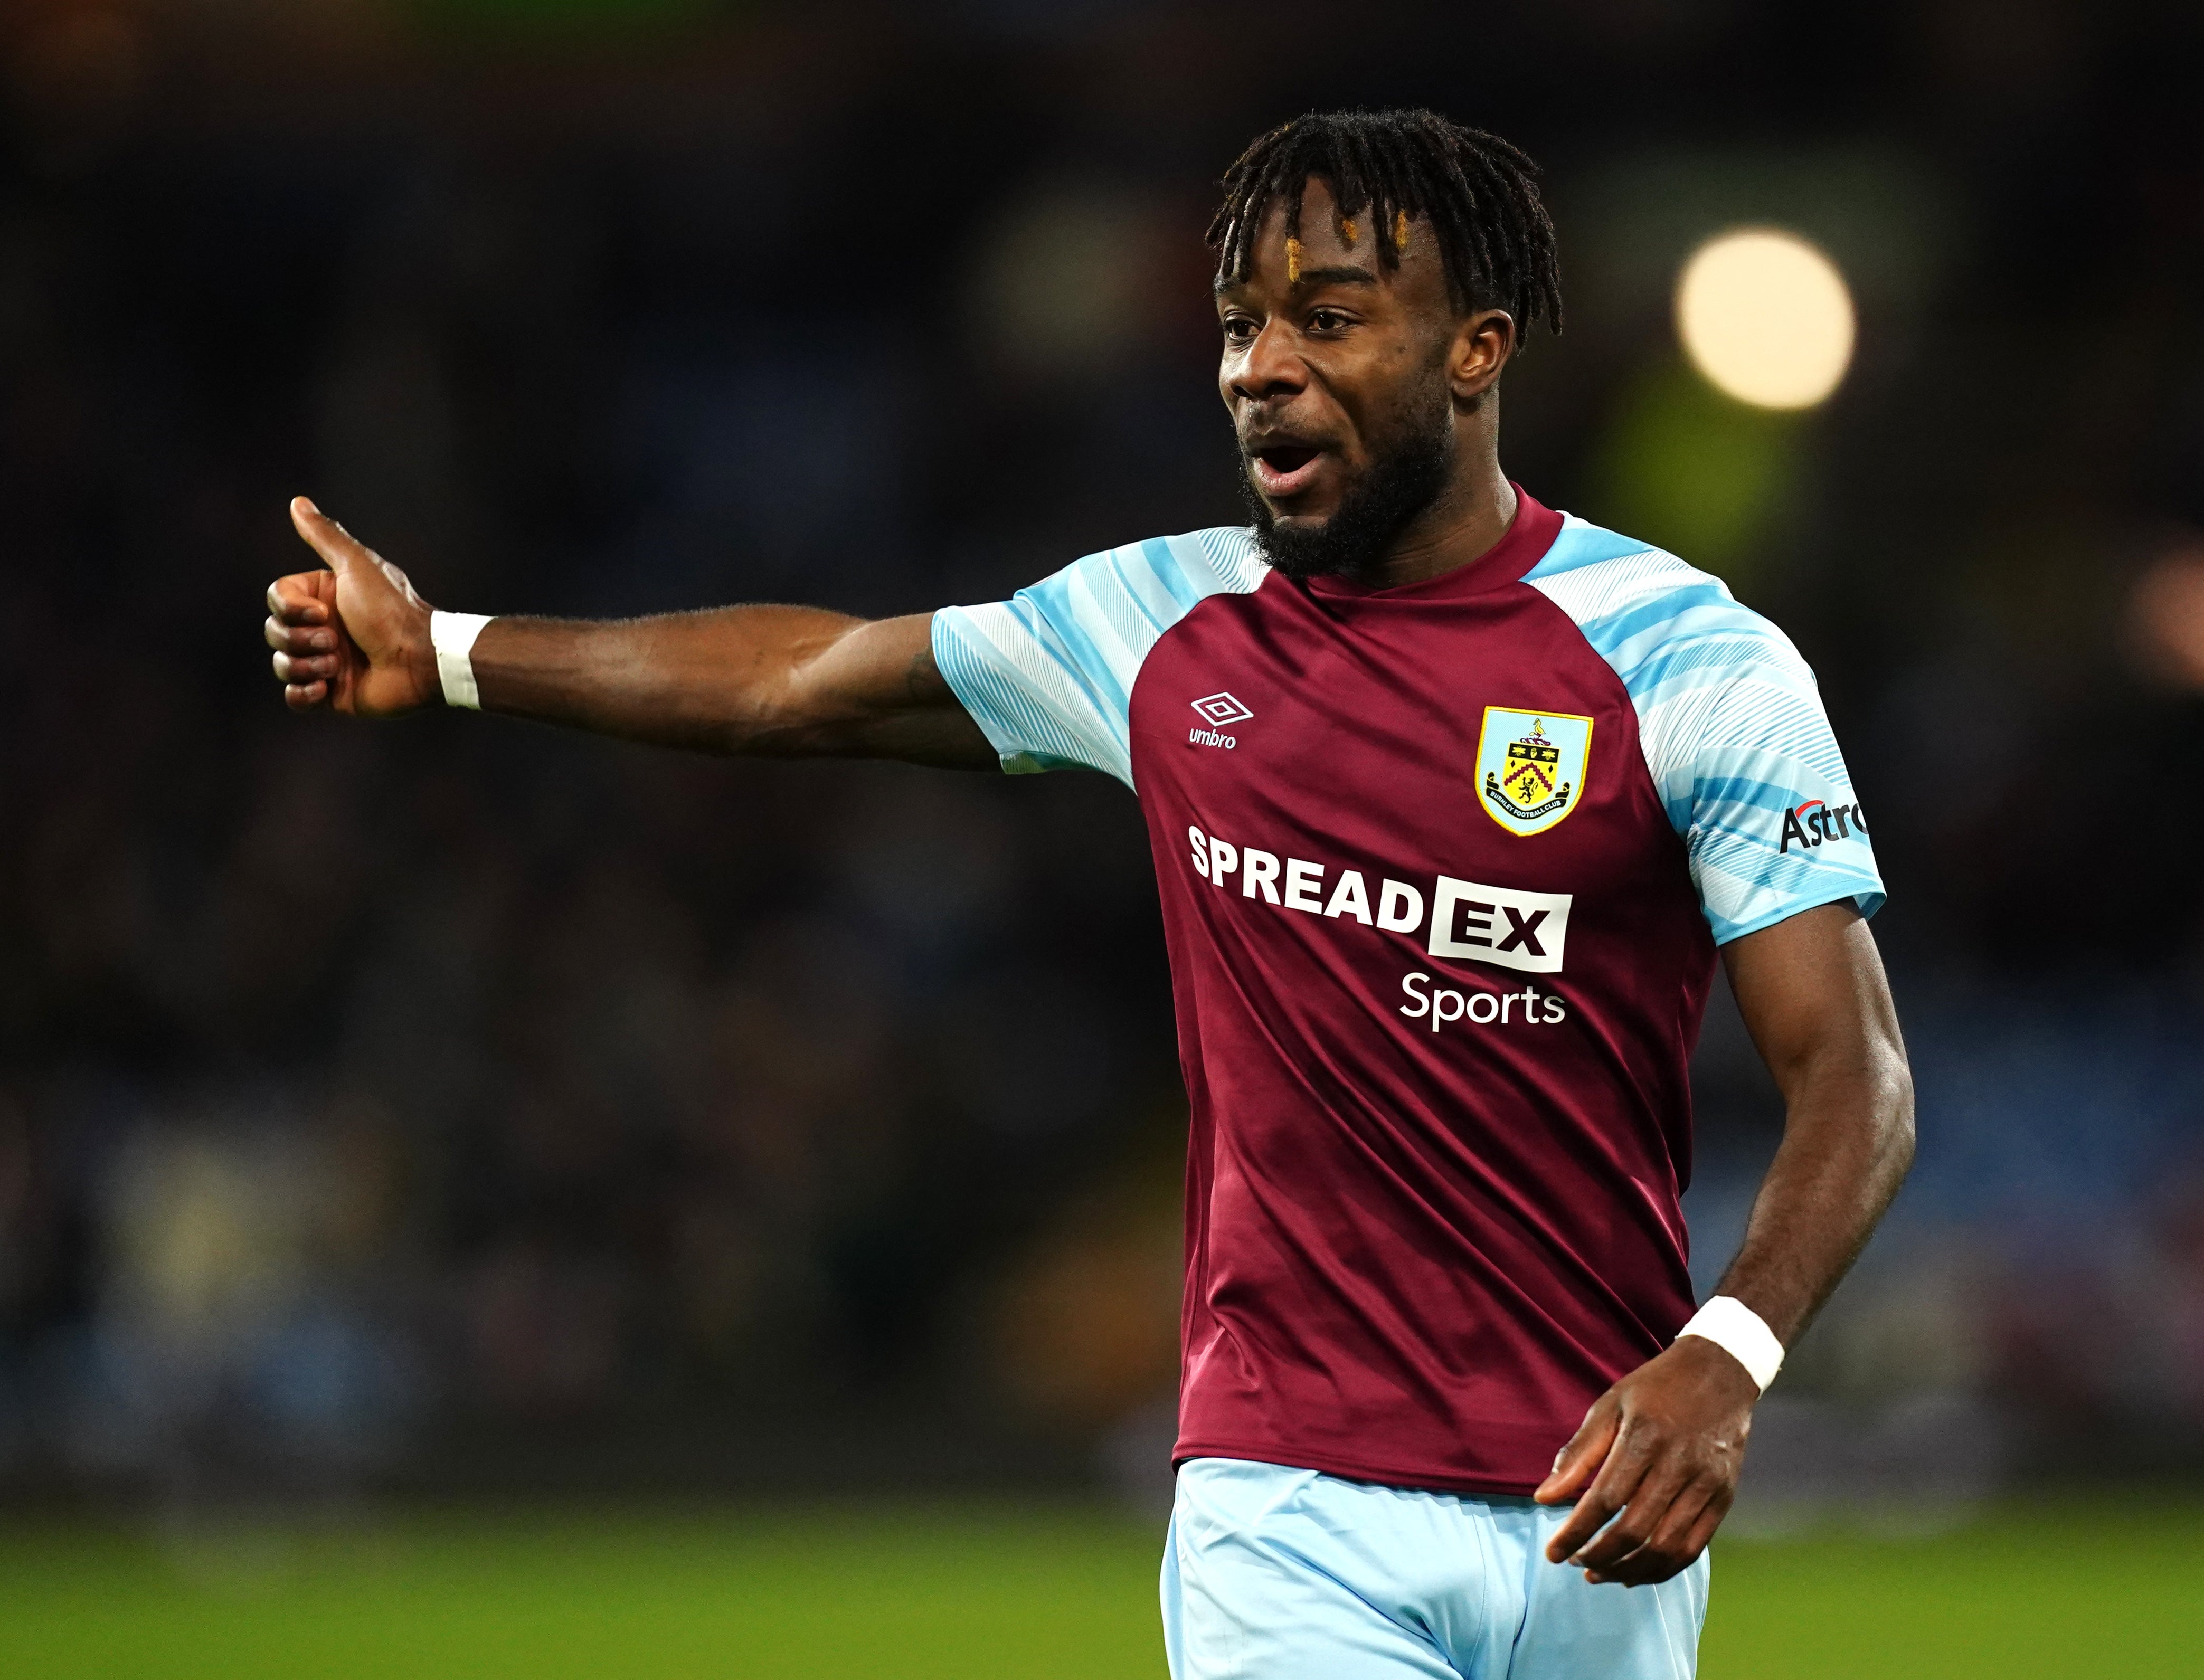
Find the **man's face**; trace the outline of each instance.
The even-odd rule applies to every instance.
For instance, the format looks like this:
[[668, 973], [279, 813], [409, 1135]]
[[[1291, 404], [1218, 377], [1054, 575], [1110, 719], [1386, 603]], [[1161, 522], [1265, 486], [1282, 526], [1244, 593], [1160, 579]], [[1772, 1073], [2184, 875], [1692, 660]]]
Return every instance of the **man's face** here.
[[1245, 281], [1220, 282], [1216, 299], [1224, 341], [1218, 383], [1238, 432], [1247, 494], [1261, 544], [1273, 564], [1295, 577], [1370, 568], [1443, 488], [1453, 464], [1455, 415], [1449, 362], [1457, 325], [1436, 244], [1426, 222], [1411, 222], [1407, 248], [1396, 270], [1381, 266], [1368, 214], [1359, 219], [1352, 244], [1342, 236], [1328, 184], [1318, 178], [1307, 185], [1297, 263], [1289, 264], [1283, 205], [1273, 205], [1254, 245]]

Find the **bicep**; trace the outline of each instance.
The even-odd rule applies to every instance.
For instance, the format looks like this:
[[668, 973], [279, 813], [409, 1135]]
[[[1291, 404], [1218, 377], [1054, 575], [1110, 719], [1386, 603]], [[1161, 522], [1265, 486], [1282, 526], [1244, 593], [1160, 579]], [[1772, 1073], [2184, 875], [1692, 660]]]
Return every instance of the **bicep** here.
[[1788, 1092], [1800, 1076], [1813, 1068], [1847, 1064], [1868, 1074], [1903, 1069], [1903, 1049], [1887, 979], [1869, 923], [1850, 900], [1809, 908], [1721, 946], [1730, 984], [1746, 1026], [1776, 1080]]
[[932, 646], [932, 612], [888, 619], [851, 623], [799, 663], [791, 677], [793, 708], [811, 724], [801, 749], [890, 759], [945, 767], [998, 769], [998, 756], [937, 666]]

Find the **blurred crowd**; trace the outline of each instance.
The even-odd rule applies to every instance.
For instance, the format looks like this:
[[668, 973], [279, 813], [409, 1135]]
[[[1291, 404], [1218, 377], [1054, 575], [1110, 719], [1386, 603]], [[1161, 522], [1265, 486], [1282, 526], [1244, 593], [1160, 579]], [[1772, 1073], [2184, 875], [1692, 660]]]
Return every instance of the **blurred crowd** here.
[[[779, 598], [880, 613], [998, 596], [1095, 547], [1236, 519], [1200, 236], [1217, 175], [1258, 129], [1313, 104], [1425, 103], [1508, 135], [1546, 163], [1570, 319], [1508, 376], [1505, 459], [1541, 499], [1674, 547], [1783, 623], [1818, 671], [1893, 891], [1879, 926], [1921, 1081], [1922, 1164], [1887, 1230], [1792, 1364], [1765, 1452], [1802, 1494], [1964, 1460], [1967, 1476], [2204, 1464], [2204, 157], [2191, 113], [2204, 25], [2188, 6], [1951, 0], [1827, 10], [1713, 0], [1360, 8], [985, 0], [943, 8], [495, 0], [18, 0], [0, 25], [0, 1487], [202, 1488], [1063, 1476], [1149, 1459], [1174, 1379], [1182, 1101], [1146, 846], [1131, 799], [1107, 781], [696, 761], [465, 716], [372, 728], [284, 712], [257, 637], [266, 580], [305, 563], [282, 510], [306, 491], [452, 608], [613, 613]], [[1718, 397], [1680, 359], [1668, 311], [1677, 265], [1708, 234], [1762, 222], [1806, 234], [1845, 269], [1861, 312], [1858, 361], [1826, 409], [1776, 416]], [[1719, 1001], [1700, 1062], [1701, 1170], [1690, 1198], [1703, 1284], [1720, 1268], [1781, 1117], [1733, 1011]]]

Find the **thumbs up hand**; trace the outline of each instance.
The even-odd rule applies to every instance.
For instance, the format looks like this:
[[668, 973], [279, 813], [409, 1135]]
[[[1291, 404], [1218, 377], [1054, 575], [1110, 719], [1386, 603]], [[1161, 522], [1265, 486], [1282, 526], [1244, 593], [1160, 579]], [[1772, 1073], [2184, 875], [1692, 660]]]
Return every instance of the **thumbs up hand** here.
[[358, 541], [303, 496], [290, 504], [293, 525], [328, 568], [279, 577], [269, 589], [265, 636], [287, 704], [298, 712], [324, 708], [363, 718], [399, 716], [437, 701], [442, 691], [430, 638], [430, 607], [413, 589], [405, 573]]

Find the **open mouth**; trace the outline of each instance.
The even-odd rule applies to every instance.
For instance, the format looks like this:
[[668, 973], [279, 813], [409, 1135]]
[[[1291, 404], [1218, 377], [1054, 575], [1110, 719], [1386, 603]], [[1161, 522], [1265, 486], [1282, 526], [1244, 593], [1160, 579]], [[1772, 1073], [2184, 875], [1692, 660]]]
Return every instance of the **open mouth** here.
[[1258, 449], [1251, 454], [1251, 475], [1258, 489], [1267, 498], [1277, 499], [1294, 496], [1308, 485], [1324, 453], [1321, 450], [1308, 446], [1278, 444]]

